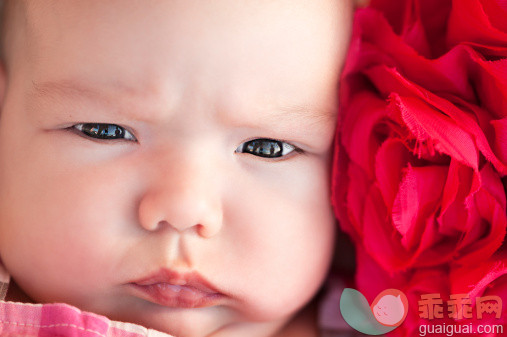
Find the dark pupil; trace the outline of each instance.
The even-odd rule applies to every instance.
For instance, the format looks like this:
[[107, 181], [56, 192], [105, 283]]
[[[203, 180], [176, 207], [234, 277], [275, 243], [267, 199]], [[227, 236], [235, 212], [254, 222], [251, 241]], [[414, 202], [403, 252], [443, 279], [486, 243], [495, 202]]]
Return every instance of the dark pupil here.
[[258, 156], [271, 158], [280, 157], [282, 156], [282, 146], [281, 142], [273, 140], [265, 139], [256, 139], [245, 143], [243, 151], [244, 152], [250, 153]]
[[115, 139], [124, 137], [124, 130], [120, 126], [112, 124], [95, 124], [89, 123], [91, 124], [84, 124], [82, 130], [86, 135], [96, 138], [107, 139]]

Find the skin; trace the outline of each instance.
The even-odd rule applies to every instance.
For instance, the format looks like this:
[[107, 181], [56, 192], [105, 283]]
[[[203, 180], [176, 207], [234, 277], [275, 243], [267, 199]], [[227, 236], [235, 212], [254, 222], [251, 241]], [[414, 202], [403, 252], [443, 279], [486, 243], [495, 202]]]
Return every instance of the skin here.
[[[119, 320], [140, 324], [178, 336], [272, 336], [281, 330], [310, 301], [323, 282], [332, 255], [335, 224], [329, 200], [330, 152], [333, 142], [337, 102], [337, 82], [347, 46], [352, 9], [349, 1], [284, 0], [273, 1], [189, 0], [141, 2], [137, 1], [64, 0], [60, 1], [13, 1], [8, 4], [8, 30], [4, 37], [6, 69], [1, 79], [0, 150], [0, 257], [21, 290], [36, 302], [63, 302]], [[133, 295], [127, 284], [161, 268], [198, 272], [227, 296], [221, 305], [192, 309], [168, 308]], [[270, 159], [236, 151], [241, 144], [256, 138], [280, 139], [299, 148], [282, 158]], [[136, 139], [99, 140], [88, 137], [72, 127], [81, 123], [109, 123], [119, 125], [132, 134]]]

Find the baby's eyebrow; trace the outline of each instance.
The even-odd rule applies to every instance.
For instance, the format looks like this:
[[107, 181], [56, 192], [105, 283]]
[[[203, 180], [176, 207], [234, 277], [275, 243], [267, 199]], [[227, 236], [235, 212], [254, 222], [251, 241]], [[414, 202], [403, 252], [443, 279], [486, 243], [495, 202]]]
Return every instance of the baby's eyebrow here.
[[34, 91], [36, 95], [41, 96], [63, 95], [76, 96], [74, 95], [85, 96], [91, 96], [95, 97], [100, 96], [100, 91], [92, 90], [90, 86], [86, 86], [78, 82], [70, 80], [64, 80], [60, 81], [50, 81], [40, 82], [32, 81]]
[[[152, 116], [148, 118], [146, 114], [142, 115], [150, 96], [154, 98], [157, 94], [156, 89], [148, 88], [140, 89], [116, 83], [102, 86], [86, 84], [81, 81], [65, 79], [67, 80], [37, 82], [33, 80], [33, 93], [38, 97], [59, 100], [63, 97], [85, 99], [111, 107], [107, 111], [116, 117], [120, 117], [113, 112], [118, 109], [119, 101], [124, 106], [129, 106], [128, 110], [122, 110], [121, 117], [129, 118], [136, 120], [158, 119], [163, 116]], [[325, 109], [302, 104], [298, 105], [278, 104], [265, 107], [253, 114], [247, 111], [237, 114], [235, 110], [231, 108], [218, 112], [219, 118], [227, 124], [238, 126], [262, 126], [271, 127], [276, 123], [279, 127], [288, 129], [298, 126], [312, 127], [324, 124], [334, 124], [337, 114], [336, 107]], [[165, 105], [161, 102], [158, 106], [162, 112], [170, 109], [170, 104]], [[150, 109], [152, 113], [158, 109]], [[138, 106], [140, 101], [144, 106]], [[135, 109], [136, 105], [140, 109]]]
[[337, 110], [335, 109], [324, 109], [302, 105], [282, 105], [284, 106], [279, 106], [272, 111], [270, 116], [265, 118], [270, 119], [278, 120], [289, 119], [293, 119], [298, 121], [305, 120], [316, 123], [327, 122], [332, 121], [336, 118]]
[[243, 127], [255, 129], [276, 130], [285, 133], [291, 133], [296, 130], [300, 133], [309, 133], [324, 132], [331, 126], [335, 125], [338, 112], [336, 107], [327, 109], [308, 105], [299, 105], [277, 104], [267, 107], [258, 108], [256, 111], [246, 111], [240, 112], [237, 116], [232, 114], [228, 117], [224, 117], [225, 124], [235, 127]]
[[[98, 103], [109, 108], [104, 111], [111, 113], [112, 117], [120, 117], [130, 118], [136, 120], [144, 120], [147, 118], [146, 114], [136, 113], [144, 111], [144, 109], [135, 109], [140, 106], [140, 101], [145, 109], [150, 96], [154, 96], [155, 92], [149, 87], [141, 89], [116, 82], [95, 84], [69, 79], [55, 81], [32, 81], [32, 94], [37, 98], [50, 99], [60, 101], [67, 99], [75, 99], [80, 100], [85, 99], [94, 103]], [[119, 102], [123, 108], [128, 106], [128, 109], [119, 109]], [[121, 114], [114, 112], [122, 110]]]

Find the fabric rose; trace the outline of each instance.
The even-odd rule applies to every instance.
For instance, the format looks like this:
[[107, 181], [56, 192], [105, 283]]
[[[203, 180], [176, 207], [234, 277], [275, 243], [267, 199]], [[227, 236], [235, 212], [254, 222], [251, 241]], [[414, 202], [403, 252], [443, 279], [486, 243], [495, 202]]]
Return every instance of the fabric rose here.
[[[502, 246], [506, 232], [506, 194], [502, 179], [507, 173], [507, 37], [503, 30], [506, 26], [498, 16], [491, 18], [486, 11], [507, 13], [501, 2], [482, 0], [430, 1], [426, 0], [390, 1], [373, 1], [372, 7], [357, 11], [355, 23], [355, 34], [351, 43], [349, 61], [344, 71], [341, 92], [341, 118], [336, 146], [338, 152], [335, 163], [334, 206], [342, 228], [387, 271], [402, 271], [409, 268], [437, 266], [449, 262], [459, 265], [475, 264], [489, 258]], [[405, 15], [396, 15], [401, 9]]]
[[340, 91], [341, 115], [336, 139], [333, 181], [333, 204], [342, 229], [349, 234], [356, 246], [356, 286], [371, 302], [383, 289], [396, 288], [408, 295], [410, 309], [406, 321], [389, 335], [400, 336], [419, 335], [417, 329], [426, 324], [500, 324], [506, 322], [506, 314], [500, 320], [489, 316], [460, 319], [447, 312], [441, 319], [430, 321], [419, 314], [421, 295], [438, 293], [445, 303], [455, 295], [464, 294], [469, 298], [474, 313], [478, 311], [475, 301], [479, 297], [493, 295], [507, 300], [507, 251], [505, 241], [507, 222], [506, 200], [507, 178], [507, 2], [498, 0], [372, 0], [371, 6], [357, 11], [348, 59], [343, 73]]

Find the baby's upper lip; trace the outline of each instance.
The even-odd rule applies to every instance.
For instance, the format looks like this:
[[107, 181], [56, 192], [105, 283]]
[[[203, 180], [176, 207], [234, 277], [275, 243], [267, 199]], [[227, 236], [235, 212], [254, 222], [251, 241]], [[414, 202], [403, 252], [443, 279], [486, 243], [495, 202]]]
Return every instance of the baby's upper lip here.
[[162, 268], [154, 272], [147, 274], [149, 275], [129, 283], [141, 286], [148, 286], [163, 283], [174, 285], [184, 286], [196, 289], [204, 293], [215, 294], [220, 294], [220, 291], [213, 285], [196, 271], [190, 271], [182, 272], [173, 270], [166, 268]]

